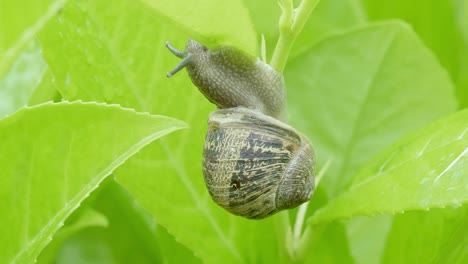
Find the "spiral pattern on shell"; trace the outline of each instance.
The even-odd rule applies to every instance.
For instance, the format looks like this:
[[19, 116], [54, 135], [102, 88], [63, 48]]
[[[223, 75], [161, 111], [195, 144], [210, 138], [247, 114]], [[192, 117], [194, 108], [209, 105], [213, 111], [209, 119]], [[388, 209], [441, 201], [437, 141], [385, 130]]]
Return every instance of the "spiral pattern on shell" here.
[[234, 214], [253, 219], [260, 219], [273, 214], [281, 210], [295, 207], [309, 199], [314, 189], [314, 181], [313, 177], [314, 167], [313, 151], [306, 137], [300, 135], [291, 127], [259, 112], [242, 107], [217, 110], [210, 115], [203, 156], [203, 172], [208, 190], [214, 201], [219, 205]]

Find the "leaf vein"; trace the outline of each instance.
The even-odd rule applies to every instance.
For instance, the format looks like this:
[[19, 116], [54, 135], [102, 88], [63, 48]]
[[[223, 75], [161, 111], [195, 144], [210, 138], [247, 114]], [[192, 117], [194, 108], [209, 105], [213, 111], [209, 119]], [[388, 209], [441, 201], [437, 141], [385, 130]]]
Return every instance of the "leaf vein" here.
[[437, 176], [434, 180], [434, 182], [438, 182], [440, 178], [456, 164], [461, 158], [462, 157], [466, 155], [464, 154], [468, 154], [468, 147], [460, 154], [446, 167], [442, 173]]

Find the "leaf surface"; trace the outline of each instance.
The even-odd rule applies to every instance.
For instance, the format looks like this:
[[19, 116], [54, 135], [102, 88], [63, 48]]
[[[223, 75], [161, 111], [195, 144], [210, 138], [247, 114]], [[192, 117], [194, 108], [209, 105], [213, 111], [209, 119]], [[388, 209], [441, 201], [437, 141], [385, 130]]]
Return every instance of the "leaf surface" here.
[[334, 199], [312, 217], [311, 222], [315, 223], [351, 217], [357, 215], [373, 215], [383, 213], [397, 213], [409, 210], [424, 210], [432, 208], [440, 208], [452, 206], [460, 206], [468, 201], [468, 127], [466, 121], [468, 117], [468, 110], [464, 110], [437, 122], [414, 133], [393, 145], [370, 162], [357, 174], [353, 183], [348, 190]]
[[[272, 263], [279, 253], [277, 241], [272, 219], [260, 222], [246, 220], [229, 214], [214, 203], [207, 192], [201, 171], [201, 155], [208, 114], [214, 109], [192, 84], [184, 71], [168, 80], [165, 73], [181, 61], [167, 50], [164, 44], [169, 39], [175, 47], [183, 47], [187, 39], [176, 26], [152, 9], [138, 2], [124, 0], [110, 6], [106, 0], [82, 1], [65, 6], [60, 16], [50, 22], [40, 38], [44, 48], [44, 54], [59, 91], [67, 100], [78, 99], [110, 102], [144, 111], [172, 116], [190, 123], [190, 128], [152, 144], [130, 159], [115, 173], [117, 181], [134, 195], [136, 199], [171, 235], [205, 263], [230, 263], [262, 261]], [[259, 243], [266, 239], [273, 243]], [[119, 17], [110, 21], [109, 17]], [[128, 43], [128, 39], [136, 40]]]
[[370, 158], [405, 134], [412, 131], [454, 111], [456, 103], [453, 93], [453, 86], [448, 75], [409, 27], [405, 24], [398, 22], [387, 22], [357, 28], [328, 37], [313, 47], [306, 53], [292, 60], [286, 68], [285, 79], [288, 90], [289, 110], [292, 125], [308, 135], [316, 150], [319, 167], [327, 161], [331, 162], [330, 168], [324, 177], [322, 183], [332, 197], [345, 189], [351, 183], [351, 178], [364, 163]]
[[38, 85], [47, 68], [46, 64], [40, 53], [40, 48], [37, 42], [24, 49], [22, 53], [18, 57], [2, 80], [0, 77], [0, 118], [14, 112], [21, 107], [25, 106]]
[[34, 38], [36, 33], [40, 31], [51, 17], [57, 13], [67, 0], [28, 0], [24, 1], [3, 1], [0, 10], [0, 79], [2, 79], [20, 55], [25, 47], [31, 43]]
[[396, 216], [388, 237], [384, 254], [381, 259], [381, 263], [415, 262], [434, 263], [466, 263], [468, 259], [468, 207], [465, 205], [458, 208], [432, 209], [428, 211], [414, 211]]
[[64, 221], [80, 204], [111, 172], [143, 147], [158, 138], [185, 126], [182, 122], [162, 116], [155, 116], [119, 107], [93, 103], [65, 102], [55, 104], [49, 103], [23, 109], [0, 121], [0, 137], [2, 141], [0, 160], [3, 175], [0, 179], [0, 196], [3, 205], [0, 209], [0, 213], [8, 224], [0, 225], [2, 252], [0, 259], [1, 263], [17, 262], [22, 263], [34, 261], [39, 253], [51, 239], [52, 235], [62, 226]]
[[225, 45], [234, 46], [247, 52], [257, 57], [258, 53], [257, 47], [258, 45], [257, 37], [252, 24], [247, 8], [244, 7], [242, 0], [227, 1], [211, 0], [139, 0], [151, 7], [173, 24], [191, 36], [204, 41], [204, 44], [213, 47], [220, 45]]

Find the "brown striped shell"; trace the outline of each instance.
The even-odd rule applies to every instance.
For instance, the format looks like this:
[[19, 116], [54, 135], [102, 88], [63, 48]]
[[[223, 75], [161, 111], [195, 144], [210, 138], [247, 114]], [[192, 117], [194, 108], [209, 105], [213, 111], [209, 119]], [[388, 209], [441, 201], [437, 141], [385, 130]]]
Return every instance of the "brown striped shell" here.
[[253, 219], [261, 219], [284, 209], [293, 208], [309, 200], [314, 190], [314, 155], [309, 140], [290, 126], [260, 112], [242, 107], [233, 108], [216, 110], [210, 115], [203, 156], [203, 171], [205, 182], [211, 196], [216, 203], [231, 213]]

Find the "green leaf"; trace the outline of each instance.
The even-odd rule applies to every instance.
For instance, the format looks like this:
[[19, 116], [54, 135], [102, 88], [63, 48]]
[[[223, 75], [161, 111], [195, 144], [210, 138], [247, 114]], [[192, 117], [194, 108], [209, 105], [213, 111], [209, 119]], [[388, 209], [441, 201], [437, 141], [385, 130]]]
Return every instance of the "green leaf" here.
[[[202, 175], [201, 162], [204, 137], [208, 115], [214, 108], [192, 84], [184, 71], [168, 80], [165, 74], [181, 60], [172, 55], [164, 46], [165, 41], [171, 40], [174, 46], [183, 46], [187, 38], [179, 33], [180, 29], [170, 25], [165, 18], [137, 2], [122, 0], [110, 6], [106, 0], [80, 1], [65, 6], [58, 18], [51, 21], [41, 35], [45, 56], [57, 85], [64, 97], [69, 100], [76, 98], [117, 103], [149, 112], [155, 112], [180, 118], [190, 123], [190, 129], [149, 145], [115, 172], [118, 181], [134, 195], [138, 202], [154, 216], [158, 224], [162, 225], [177, 241], [185, 246], [204, 262], [214, 262], [237, 263], [241, 260], [274, 263], [281, 251], [278, 245], [272, 218], [261, 222], [250, 221], [231, 215], [216, 205], [209, 196]], [[265, 240], [271, 243], [259, 243]], [[108, 17], [119, 18], [113, 20]]]
[[199, 259], [194, 256], [192, 251], [190, 251], [185, 247], [176, 241], [174, 237], [168, 233], [166, 229], [162, 226], [158, 225], [156, 230], [158, 242], [163, 258], [166, 263], [202, 263]]
[[39, 83], [47, 67], [44, 60], [41, 55], [38, 43], [34, 43], [25, 49], [18, 57], [11, 68], [7, 73], [3, 79], [0, 79], [0, 118], [14, 112], [21, 107], [25, 106], [34, 90]]
[[270, 58], [275, 47], [278, 37], [278, 26], [279, 18], [281, 13], [278, 1], [266, 0], [258, 0], [254, 1], [248, 0], [243, 0], [244, 4], [248, 8], [249, 14], [253, 22], [254, 27], [256, 31], [259, 36], [263, 36], [265, 40], [267, 54], [267, 58]]
[[[424, 42], [435, 54], [442, 65], [449, 71], [451, 78], [456, 84], [456, 92], [461, 109], [468, 105], [468, 79], [466, 74], [468, 67], [468, 45], [466, 39], [466, 21], [468, 5], [465, 0], [446, 1], [432, 0], [414, 0], [410, 1], [400, 0], [385, 0], [381, 1], [367, 0], [358, 1], [352, 0], [326, 0], [319, 3], [291, 51], [291, 58], [300, 55], [327, 34], [338, 32], [373, 21], [379, 21], [391, 19], [400, 19], [411, 25]], [[260, 8], [254, 13], [259, 17], [264, 17]], [[276, 40], [277, 34], [267, 39]], [[276, 21], [270, 19], [270, 24]]]
[[324, 0], [320, 1], [304, 27], [303, 32], [298, 36], [290, 55], [291, 59], [302, 54], [311, 48], [316, 43], [332, 33], [337, 33], [355, 26], [365, 24], [367, 21], [367, 16], [363, 7], [360, 1], [352, 0]]
[[[115, 103], [142, 111], [155, 112], [185, 118], [187, 106], [192, 101], [205, 102], [197, 90], [191, 89], [189, 80], [179, 75], [169, 80], [164, 74], [176, 65], [179, 59], [169, 53], [164, 45], [167, 40], [171, 40], [175, 46], [183, 46], [188, 39], [151, 9], [138, 2], [122, 0], [110, 6], [107, 1], [78, 1], [71, 2], [64, 7], [58, 17], [50, 22], [40, 35], [44, 56], [49, 65], [52, 76], [49, 78], [66, 100], [102, 101]], [[119, 17], [114, 21], [108, 17]], [[206, 102], [203, 107], [209, 109]]]
[[120, 263], [162, 263], [162, 258], [161, 253], [158, 249], [158, 243], [155, 230], [156, 223], [153, 218], [138, 205], [132, 195], [126, 190], [112, 179], [100, 190], [92, 206], [97, 210], [107, 216], [109, 220], [109, 227], [105, 230], [104, 237], [115, 259], [118, 259]]
[[[303, 238], [302, 244], [307, 246], [302, 248], [303, 254], [301, 258], [295, 261], [301, 263], [353, 263], [353, 259], [350, 253], [350, 246], [347, 239], [345, 227], [343, 223], [335, 222], [317, 226], [315, 226], [304, 233]], [[338, 254], [335, 252], [341, 252]]]
[[385, 0], [381, 1], [367, 0], [362, 0], [366, 12], [370, 21], [398, 18], [403, 20], [411, 25], [424, 42], [434, 53], [440, 62], [449, 72], [453, 81], [457, 84], [456, 91], [462, 108], [468, 106], [468, 82], [462, 82], [466, 75], [466, 61], [468, 58], [466, 52], [467, 45], [463, 46], [462, 31], [458, 29], [457, 24], [462, 17], [466, 17], [466, 14], [461, 13], [466, 2], [464, 4], [457, 0], [453, 1], [425, 0], [414, 0], [410, 1], [402, 0]]
[[0, 157], [0, 165], [3, 175], [0, 179], [0, 197], [4, 206], [0, 207], [0, 214], [5, 220], [0, 227], [2, 252], [0, 262], [5, 263], [13, 262], [26, 263], [33, 262], [55, 232], [62, 226], [64, 221], [99, 184], [110, 173], [143, 147], [156, 139], [184, 126], [183, 122], [160, 116], [154, 116], [119, 107], [93, 103], [65, 102], [55, 104], [49, 103], [23, 109], [0, 121], [0, 137], [2, 141], [2, 153]]
[[386, 239], [392, 225], [393, 217], [392, 215], [379, 215], [381, 216], [367, 217], [355, 217], [346, 222], [346, 226], [348, 241], [350, 245], [352, 255], [356, 263], [379, 263], [386, 246]]
[[165, 17], [172, 23], [189, 35], [212, 47], [220, 44], [225, 45], [234, 46], [256, 56], [258, 52], [257, 48], [258, 44], [257, 37], [252, 24], [248, 11], [244, 6], [242, 0], [226, 1], [221, 2], [216, 0], [199, 0], [195, 1], [177, 0], [139, 0], [158, 11], [160, 15]]
[[3, 1], [0, 10], [0, 79], [2, 79], [13, 63], [21, 53], [23, 49], [32, 41], [36, 33], [44, 26], [46, 22], [58, 12], [66, 0], [31, 0], [27, 1]]
[[292, 124], [309, 136], [316, 150], [319, 167], [327, 161], [332, 163], [321, 183], [331, 196], [338, 194], [349, 185], [351, 177], [357, 172], [358, 168], [373, 156], [405, 134], [425, 125], [453, 111], [456, 103], [453, 94], [453, 87], [447, 74], [408, 26], [399, 22], [388, 22], [361, 27], [328, 37], [313, 47], [307, 53], [295, 58], [286, 66], [285, 79], [288, 90], [289, 110]]
[[51, 71], [49, 69], [44, 72], [42, 79], [28, 99], [27, 105], [31, 106], [43, 103], [52, 101], [56, 102], [60, 102], [62, 98], [58, 90], [57, 84]]
[[81, 204], [79, 208], [72, 213], [70, 217], [66, 221], [62, 227], [54, 234], [53, 239], [41, 252], [37, 258], [37, 263], [54, 263], [58, 252], [63, 245], [65, 241], [78, 234], [86, 228], [99, 226], [102, 227], [108, 227], [108, 219], [104, 215], [88, 206], [84, 206]]
[[458, 56], [459, 58], [458, 60], [460, 65], [458, 71], [458, 80], [457, 80], [459, 88], [457, 91], [458, 93], [458, 99], [460, 103], [460, 108], [464, 108], [468, 106], [468, 48], [468, 1], [464, 0], [457, 0], [455, 5], [456, 13], [455, 15], [457, 23], [458, 30], [461, 36], [461, 41], [462, 43], [459, 48], [460, 51]]
[[468, 259], [468, 208], [466, 205], [456, 209], [451, 208], [441, 209], [432, 209], [427, 212], [415, 211], [396, 216], [386, 244], [387, 244], [385, 252], [381, 259], [381, 263], [466, 263]]
[[468, 110], [464, 110], [418, 131], [406, 137], [379, 155], [365, 166], [356, 177], [351, 187], [320, 210], [312, 217], [311, 222], [316, 223], [350, 217], [358, 215], [373, 215], [381, 213], [397, 213], [409, 210], [423, 210], [432, 208], [452, 206], [460, 206], [468, 201], [468, 129], [466, 125], [468, 118]]
[[441, 64], [450, 69], [456, 68], [458, 63], [457, 58], [459, 36], [457, 30], [454, 9], [454, 5], [455, 1], [421, 0], [406, 1], [404, 0], [385, 0], [377, 2], [370, 0], [361, 0], [370, 20], [381, 20], [386, 19], [399, 18], [412, 25], [414, 29], [422, 39], [426, 45], [432, 49], [441, 61]]
[[[54, 254], [52, 258], [47, 261], [43, 258], [45, 253], [56, 242], [56, 237], [42, 253], [39, 258], [39, 263], [55, 263], [58, 258], [64, 263], [77, 263], [77, 254], [84, 260], [83, 255], [92, 256], [87, 258], [88, 263], [97, 261], [97, 255], [101, 258], [101, 262], [107, 262], [130, 263], [160, 263], [164, 262], [173, 263], [195, 263], [196, 259], [191, 252], [174, 240], [164, 229], [157, 225], [152, 216], [142, 209], [131, 194], [109, 177], [98, 190], [93, 193], [77, 211], [66, 221], [65, 226], [60, 229], [58, 234], [62, 235], [71, 229], [77, 230], [77, 221], [68, 221], [72, 218], [78, 218], [78, 223], [82, 221], [88, 211], [99, 213], [107, 220], [106, 225], [99, 228], [85, 226], [66, 241], [59, 244], [59, 254]], [[89, 244], [93, 244], [99, 241], [99, 247], [89, 247]], [[104, 247], [106, 253], [102, 255]], [[89, 231], [98, 232], [93, 234]]]
[[106, 233], [106, 229], [101, 227], [91, 227], [83, 230], [65, 242], [52, 263], [63, 264], [78, 264], [97, 263], [102, 264], [121, 263], [112, 254], [112, 250], [107, 242], [105, 235]]
[[453, 81], [457, 84], [456, 90], [461, 109], [468, 105], [468, 95], [467, 62], [467, 43], [465, 34], [467, 5], [465, 0], [446, 1], [432, 0], [414, 0], [410, 1], [400, 0], [384, 0], [380, 1], [368, 0], [357, 1], [353, 0], [328, 0], [320, 2], [298, 39], [291, 53], [291, 58], [299, 55], [313, 44], [328, 34], [345, 30], [358, 25], [363, 25], [368, 22], [395, 19], [400, 19], [411, 25], [424, 42], [435, 54], [443, 66], [448, 70]]
[[[67, 100], [102, 101], [118, 103], [123, 106], [143, 111], [149, 111], [143, 103], [143, 88], [137, 87], [131, 76], [127, 75], [126, 61], [115, 53], [116, 40], [111, 38], [109, 33], [102, 31], [104, 21], [99, 19], [95, 7], [96, 3], [88, 1], [71, 1], [63, 8], [58, 17], [50, 21], [40, 35], [44, 56], [48, 63], [57, 87], [62, 96]], [[111, 5], [109, 13], [117, 9], [115, 5]], [[132, 58], [137, 63], [141, 60], [138, 58]], [[114, 30], [121, 31], [118, 27]]]
[[[170, 141], [161, 142], [162, 152], [148, 151], [136, 156], [116, 172], [118, 181], [132, 192], [140, 203], [155, 216], [158, 222], [166, 228], [181, 243], [190, 249], [206, 263], [235, 263], [259, 259], [271, 263], [276, 257], [272, 250], [275, 246], [275, 236], [271, 218], [260, 222], [243, 219], [230, 214], [214, 204], [205, 188], [201, 171], [201, 160], [190, 161], [190, 158], [185, 158], [184, 154], [190, 157], [197, 154], [201, 159], [200, 143], [192, 143], [191, 148], [185, 144], [177, 145], [174, 139]], [[161, 158], [163, 162], [152, 162], [153, 158]], [[259, 243], [264, 239], [270, 242], [263, 245]], [[195, 131], [196, 138], [200, 138], [199, 133]], [[132, 178], [128, 177], [129, 173], [135, 176]]]
[[157, 224], [152, 216], [139, 205], [132, 194], [126, 190], [112, 179], [101, 192], [94, 203], [94, 207], [107, 216], [110, 222], [110, 227], [106, 232], [107, 241], [111, 245], [113, 254], [122, 263], [129, 263], [133, 262], [144, 263], [159, 263], [163, 262], [172, 263], [197, 263], [200, 261], [194, 257], [193, 253], [183, 246], [175, 241], [173, 237], [168, 234], [166, 230]]

